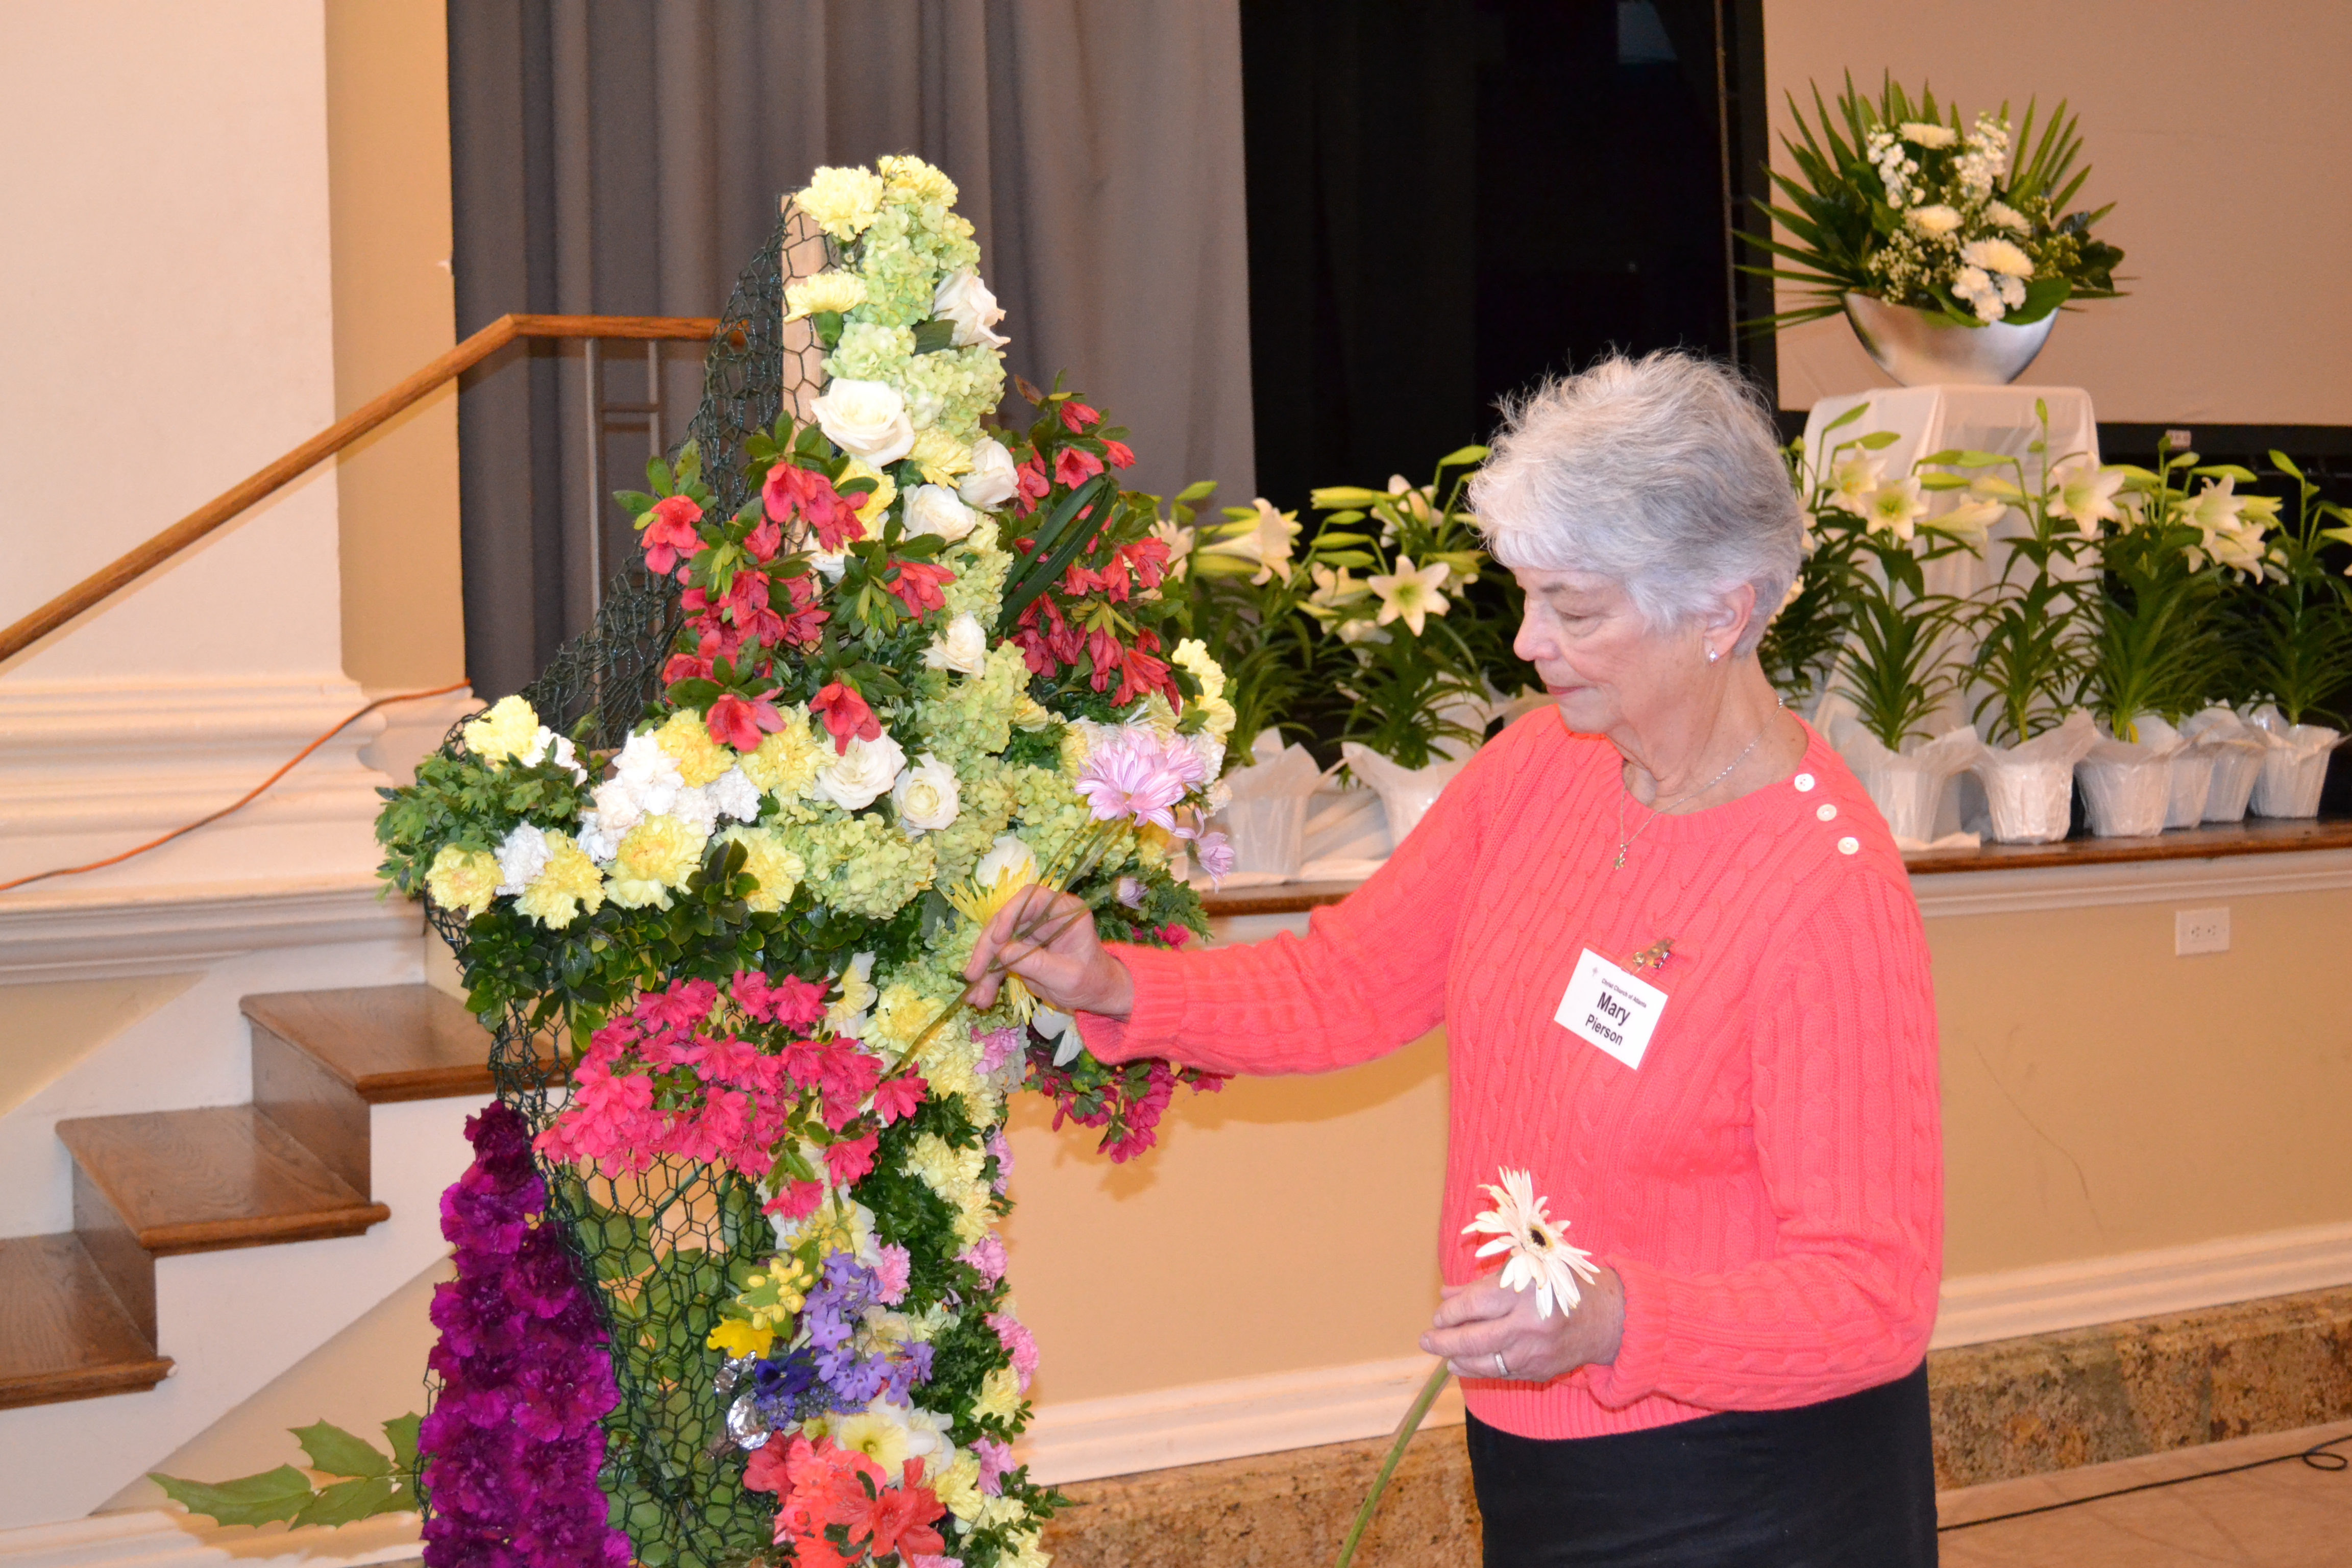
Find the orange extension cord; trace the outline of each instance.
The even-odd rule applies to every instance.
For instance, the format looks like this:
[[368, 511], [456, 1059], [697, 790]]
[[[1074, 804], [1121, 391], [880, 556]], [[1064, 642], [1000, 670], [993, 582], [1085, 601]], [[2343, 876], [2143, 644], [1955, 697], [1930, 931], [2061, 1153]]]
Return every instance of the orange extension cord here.
[[354, 722], [377, 709], [397, 703], [445, 695], [463, 689], [467, 683], [462, 680], [441, 688], [380, 698], [360, 708], [317, 738], [247, 794], [225, 807], [152, 840], [100, 860], [79, 866], [58, 868], [0, 882], [0, 894], [47, 879], [82, 874], [115, 865], [158, 847], [239, 810], [262, 795], [312, 753]]

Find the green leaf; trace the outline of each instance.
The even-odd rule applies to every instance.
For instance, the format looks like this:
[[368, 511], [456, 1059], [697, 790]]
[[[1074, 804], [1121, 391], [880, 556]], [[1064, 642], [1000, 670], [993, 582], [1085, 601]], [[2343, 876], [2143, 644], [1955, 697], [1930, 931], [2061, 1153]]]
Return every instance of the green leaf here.
[[404, 1473], [415, 1468], [418, 1453], [418, 1436], [422, 1416], [416, 1413], [411, 1413], [385, 1421], [383, 1425], [395, 1468]]
[[385, 1477], [352, 1479], [324, 1487], [292, 1520], [295, 1526], [341, 1526], [379, 1513], [402, 1510], [415, 1506], [412, 1499], [394, 1480]]
[[1858, 437], [1854, 443], [1868, 450], [1879, 450], [1894, 444], [1901, 437], [1897, 431], [1883, 430], [1869, 433]]
[[1173, 498], [1174, 502], [1180, 504], [1192, 504], [1205, 499], [1216, 489], [1219, 481], [1211, 479], [1197, 481], [1188, 486]]
[[191, 1513], [210, 1518], [224, 1525], [254, 1525], [293, 1519], [314, 1498], [310, 1484], [303, 1473], [289, 1464], [274, 1470], [218, 1484], [207, 1484], [154, 1473], [150, 1476], [172, 1500], [178, 1502]]
[[334, 1476], [379, 1478], [392, 1473], [392, 1460], [366, 1441], [333, 1425], [322, 1421], [310, 1426], [291, 1429], [314, 1469]]
[[952, 347], [955, 325], [951, 320], [933, 319], [918, 323], [912, 330], [915, 353], [919, 355], [941, 352]]
[[1854, 405], [1824, 426], [1823, 434], [1833, 431], [1864, 416], [1871, 405], [1865, 402]]
[[1439, 459], [1436, 467], [1441, 469], [1448, 467], [1471, 466], [1483, 462], [1489, 454], [1489, 447], [1475, 444], [1461, 447]]

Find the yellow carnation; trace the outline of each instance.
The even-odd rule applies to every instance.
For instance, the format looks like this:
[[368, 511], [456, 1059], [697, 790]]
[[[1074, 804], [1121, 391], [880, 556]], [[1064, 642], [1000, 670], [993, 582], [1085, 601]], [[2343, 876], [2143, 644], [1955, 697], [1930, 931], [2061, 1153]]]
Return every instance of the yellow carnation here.
[[845, 468], [836, 484], [845, 484], [852, 479], [865, 479], [876, 481], [876, 488], [866, 495], [857, 508], [857, 517], [871, 529], [878, 530], [882, 517], [898, 494], [897, 485], [889, 477], [862, 461], [853, 458]]
[[985, 1495], [979, 1489], [980, 1466], [977, 1457], [967, 1451], [959, 1453], [955, 1460], [930, 1482], [935, 1497], [958, 1519], [968, 1524], [981, 1513]]
[[790, 901], [806, 870], [801, 856], [785, 847], [782, 836], [770, 829], [736, 827], [718, 835], [721, 843], [741, 843], [747, 851], [744, 869], [759, 882], [759, 890], [746, 899], [747, 907], [758, 912], [775, 912]]
[[766, 1354], [775, 1337], [774, 1330], [737, 1320], [723, 1320], [707, 1337], [706, 1348], [721, 1351], [733, 1359], [758, 1358]]
[[433, 900], [446, 910], [463, 910], [469, 919], [485, 911], [489, 906], [502, 879], [496, 859], [485, 851], [462, 849], [451, 844], [439, 849], [426, 874], [426, 888]]
[[604, 875], [590, 858], [569, 836], [551, 832], [545, 835], [549, 851], [547, 861], [539, 877], [527, 886], [517, 900], [518, 911], [557, 930], [567, 926], [583, 911], [593, 915], [604, 904], [606, 897]]
[[1021, 698], [1013, 720], [1015, 727], [1028, 732], [1041, 731], [1054, 721], [1054, 715], [1041, 704], [1024, 693]]
[[[943, 1007], [909, 984], [895, 981], [883, 988], [875, 1005], [866, 1038], [894, 1052], [907, 1048]], [[933, 1036], [934, 1040], [952, 1031], [944, 1028]]]
[[814, 170], [810, 185], [794, 195], [794, 204], [835, 239], [846, 243], [856, 239], [877, 217], [884, 187], [882, 178], [864, 168], [820, 167]]
[[625, 908], [671, 907], [670, 890], [683, 888], [699, 864], [708, 837], [699, 828], [671, 815], [648, 815], [626, 834], [619, 845], [607, 889], [611, 900]]
[[1017, 1414], [1021, 1399], [1017, 1375], [1011, 1366], [1003, 1366], [991, 1371], [984, 1378], [981, 1394], [973, 1407], [973, 1416], [978, 1419], [1009, 1423]]
[[467, 751], [482, 763], [495, 763], [516, 757], [530, 750], [540, 728], [540, 720], [529, 703], [518, 694], [503, 698], [485, 714], [465, 725], [462, 733]]
[[944, 205], [952, 205], [957, 199], [958, 188], [943, 172], [921, 159], [909, 155], [886, 155], [877, 159], [877, 166], [891, 194], [908, 195], [919, 200], [935, 200]]
[[764, 736], [757, 751], [741, 755], [739, 764], [755, 787], [788, 805], [809, 797], [815, 773], [833, 753], [830, 747], [814, 732], [804, 707], [796, 705], [779, 710], [784, 722], [781, 729]]
[[1180, 641], [1170, 657], [1173, 662], [1192, 675], [1200, 687], [1202, 700], [1214, 700], [1223, 697], [1226, 686], [1226, 676], [1222, 667], [1208, 651], [1203, 642], [1197, 638], [1188, 637]]
[[868, 295], [865, 281], [855, 273], [840, 270], [827, 270], [810, 278], [795, 280], [787, 287], [786, 299], [790, 312], [782, 319], [788, 322], [823, 312], [845, 312], [866, 301]]
[[969, 473], [974, 465], [971, 448], [943, 430], [932, 427], [917, 432], [908, 459], [916, 463], [928, 483], [952, 488], [958, 476]]
[[997, 1562], [1000, 1568], [1051, 1568], [1052, 1557], [1042, 1546], [1040, 1533], [1034, 1530], [1008, 1533], [1004, 1551], [1000, 1552]]
[[657, 745], [677, 766], [684, 782], [690, 786], [701, 786], [716, 781], [736, 765], [736, 755], [730, 749], [711, 737], [700, 710], [679, 710], [653, 733]]

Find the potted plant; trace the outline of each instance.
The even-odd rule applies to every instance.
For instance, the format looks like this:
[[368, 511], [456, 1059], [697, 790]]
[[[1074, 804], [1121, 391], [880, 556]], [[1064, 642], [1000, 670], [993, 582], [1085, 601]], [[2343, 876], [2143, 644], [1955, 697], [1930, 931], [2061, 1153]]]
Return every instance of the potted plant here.
[[1775, 328], [1843, 312], [1872, 358], [1897, 382], [2004, 384], [2014, 379], [2039, 353], [2056, 310], [2074, 300], [2116, 297], [2113, 273], [2123, 253], [2091, 232], [2110, 209], [2070, 210], [2089, 172], [2074, 168], [2082, 150], [2075, 120], [2062, 102], [2035, 135], [2036, 110], [2031, 103], [2013, 139], [2006, 105], [1964, 124], [1959, 111], [1924, 89], [1916, 100], [1888, 79], [1875, 101], [1855, 91], [1850, 77], [1833, 112], [1815, 89], [1817, 128], [1790, 100], [1799, 134], [1782, 141], [1795, 172], [1766, 171], [1788, 205], [1760, 204], [1788, 237], [1748, 237], [1784, 264], [1747, 269], [1796, 286], [1798, 302], [1761, 324]]
[[2247, 574], [2224, 592], [2226, 635], [2249, 701], [2259, 703], [2255, 722], [2267, 735], [2285, 743], [2266, 747], [2252, 807], [2259, 816], [2307, 816], [2316, 813], [2329, 751], [2343, 739], [2341, 730], [2312, 720], [2342, 721], [2324, 704], [2352, 682], [2352, 591], [2321, 559], [2326, 542], [2352, 542], [2352, 512], [2319, 499], [2318, 488], [2281, 451], [2269, 453], [2275, 469], [2298, 489], [2294, 523], [2275, 532], [2255, 574]]

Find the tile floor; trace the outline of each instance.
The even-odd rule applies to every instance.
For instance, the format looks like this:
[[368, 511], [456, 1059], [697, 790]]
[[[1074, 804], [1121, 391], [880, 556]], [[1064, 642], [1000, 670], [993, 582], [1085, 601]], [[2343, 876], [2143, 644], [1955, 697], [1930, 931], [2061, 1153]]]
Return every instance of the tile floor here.
[[[2352, 1568], [2352, 1470], [2323, 1471], [2291, 1459], [2263, 1468], [2091, 1502], [2052, 1513], [1951, 1531], [1940, 1534], [1942, 1568], [2189, 1568], [2193, 1565], [2242, 1564], [2263, 1568]], [[1940, 1493], [1939, 1521], [1947, 1527], [2031, 1507], [2300, 1451], [2323, 1439], [2352, 1436], [2352, 1421], [2248, 1438]], [[2352, 1457], [2352, 1440], [2335, 1450]]]

